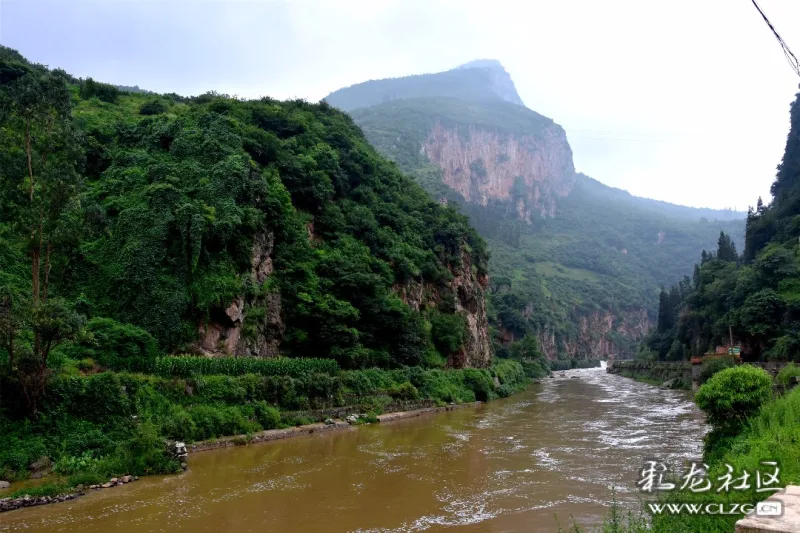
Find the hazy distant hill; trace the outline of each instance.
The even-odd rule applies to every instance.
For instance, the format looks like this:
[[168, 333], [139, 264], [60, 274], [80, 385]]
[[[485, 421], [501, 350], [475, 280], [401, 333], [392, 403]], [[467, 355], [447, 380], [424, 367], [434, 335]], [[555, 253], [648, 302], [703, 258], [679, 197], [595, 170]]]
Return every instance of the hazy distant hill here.
[[516, 104], [523, 105], [510, 77], [499, 63], [480, 63], [472, 69], [468, 64], [463, 67], [439, 73], [369, 81], [338, 90], [327, 96], [325, 100], [333, 106], [346, 111], [379, 104], [398, 99], [444, 97], [456, 98], [466, 101], [486, 102], [500, 99]]

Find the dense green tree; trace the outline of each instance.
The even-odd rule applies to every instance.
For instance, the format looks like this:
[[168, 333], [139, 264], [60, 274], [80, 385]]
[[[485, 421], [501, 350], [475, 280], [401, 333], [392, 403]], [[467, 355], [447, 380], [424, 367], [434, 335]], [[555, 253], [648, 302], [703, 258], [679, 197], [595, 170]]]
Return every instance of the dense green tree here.
[[17, 374], [30, 411], [35, 414], [44, 388], [49, 354], [57, 344], [72, 337], [80, 327], [79, 319], [62, 299], [51, 297], [52, 271], [67, 247], [74, 245], [77, 239], [76, 232], [80, 226], [78, 196], [81, 180], [77, 170], [81, 157], [72, 123], [70, 94], [66, 75], [59, 71], [49, 72], [40, 68], [28, 67], [25, 74], [1, 86], [0, 94], [0, 113], [2, 165], [0, 169], [0, 203], [3, 219], [16, 241], [21, 243], [29, 259], [29, 293], [18, 286], [4, 286], [3, 303], [5, 317], [3, 337], [11, 369]]
[[733, 262], [737, 261], [738, 257], [735, 246], [729, 235], [727, 235], [721, 231], [718, 242], [718, 248], [716, 256], [719, 260]]

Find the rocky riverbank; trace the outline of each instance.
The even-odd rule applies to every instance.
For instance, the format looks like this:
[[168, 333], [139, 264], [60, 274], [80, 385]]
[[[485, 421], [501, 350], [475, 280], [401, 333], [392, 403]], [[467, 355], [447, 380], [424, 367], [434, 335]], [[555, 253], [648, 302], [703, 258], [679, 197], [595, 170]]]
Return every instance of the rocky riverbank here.
[[117, 478], [112, 478], [106, 483], [88, 486], [88, 489], [81, 485], [75, 487], [73, 492], [57, 495], [32, 496], [27, 494], [14, 498], [9, 497], [5, 498], [0, 498], [0, 512], [10, 511], [22, 508], [62, 502], [73, 500], [86, 494], [88, 490], [98, 490], [111, 488], [123, 485], [131, 482], [138, 481], [139, 477], [127, 475]]

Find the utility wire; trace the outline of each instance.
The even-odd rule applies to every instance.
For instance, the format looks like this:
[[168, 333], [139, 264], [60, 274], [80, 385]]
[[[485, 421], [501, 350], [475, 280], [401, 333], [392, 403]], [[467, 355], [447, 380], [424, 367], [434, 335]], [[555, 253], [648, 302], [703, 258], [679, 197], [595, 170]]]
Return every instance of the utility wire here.
[[787, 61], [796, 74], [800, 77], [800, 62], [797, 58], [791, 51], [788, 46], [778, 33], [774, 27], [755, 0], [751, 0], [753, 4], [756, 8], [780, 44]]

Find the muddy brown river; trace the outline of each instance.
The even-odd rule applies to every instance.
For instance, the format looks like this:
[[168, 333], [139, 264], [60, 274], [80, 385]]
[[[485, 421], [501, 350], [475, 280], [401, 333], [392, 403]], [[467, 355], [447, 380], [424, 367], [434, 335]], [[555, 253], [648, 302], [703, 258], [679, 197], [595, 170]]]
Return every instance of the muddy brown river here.
[[556, 514], [564, 527], [570, 524], [570, 516], [583, 525], [599, 524], [608, 507], [613, 485], [623, 506], [638, 507], [636, 481], [644, 459], [655, 458], [678, 462], [699, 457], [705, 425], [688, 392], [664, 390], [594, 369], [570, 371], [565, 378], [549, 379], [510, 399], [435, 415], [276, 442], [191, 454], [189, 471], [183, 475], [147, 478], [115, 489], [93, 492], [75, 501], [8, 512], [0, 515], [0, 532], [59, 533], [149, 533], [381, 532], [557, 532]]

